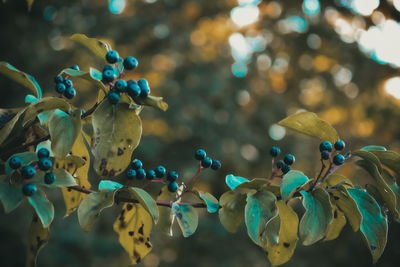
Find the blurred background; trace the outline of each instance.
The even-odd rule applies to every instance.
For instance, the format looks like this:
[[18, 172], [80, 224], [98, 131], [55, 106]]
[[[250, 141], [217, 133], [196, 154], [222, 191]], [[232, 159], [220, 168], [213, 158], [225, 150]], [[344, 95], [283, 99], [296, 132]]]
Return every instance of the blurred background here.
[[[69, 40], [70, 34], [79, 33], [105, 40], [124, 57], [131, 55], [139, 59], [139, 68], [127, 77], [148, 79], [154, 95], [164, 97], [170, 108], [165, 113], [147, 108], [141, 114], [144, 130], [142, 142], [133, 155], [143, 160], [145, 167], [153, 168], [160, 164], [179, 171], [183, 181], [189, 181], [198, 166], [192, 155], [197, 148], [204, 148], [210, 156], [220, 160], [224, 166], [219, 172], [205, 171], [199, 185], [218, 196], [226, 190], [224, 175], [231, 173], [250, 178], [269, 176], [271, 167], [268, 151], [272, 145], [279, 145], [284, 153], [292, 153], [297, 157], [293, 168], [301, 170], [311, 177], [319, 170], [318, 140], [293, 134], [274, 123], [300, 110], [313, 111], [333, 125], [350, 150], [369, 144], [379, 144], [400, 152], [400, 72], [400, 0], [315, 0], [293, 1], [229, 0], [210, 1], [192, 0], [75, 0], [63, 1], [35, 0], [30, 13], [24, 0], [0, 1], [0, 61], [6, 61], [35, 77], [46, 95], [54, 95], [53, 77], [64, 68], [77, 63], [82, 70], [101, 66], [89, 52]], [[269, 266], [265, 253], [248, 238], [243, 225], [236, 234], [229, 234], [220, 224], [217, 216], [201, 211], [197, 233], [185, 240], [176, 229], [174, 238], [168, 237], [154, 228], [152, 236], [153, 250], [139, 266], [153, 267], [160, 266]], [[112, 228], [118, 209], [110, 209], [103, 212], [89, 234], [84, 234], [78, 225], [76, 213], [64, 219], [65, 208], [60, 192], [50, 192], [49, 197], [56, 205], [56, 218], [52, 225], [52, 235], [49, 243], [39, 255], [38, 266], [129, 266], [129, 259]], [[291, 261], [283, 266], [372, 266], [370, 255], [359, 233], [353, 233], [347, 225], [338, 240], [306, 247], [299, 245]], [[26, 203], [8, 216], [0, 211], [0, 266], [24, 266], [26, 238], [31, 217], [31, 211]], [[0, 75], [0, 107], [23, 106], [26, 90]], [[389, 219], [389, 234], [387, 249], [376, 266], [398, 266], [400, 225]], [[84, 82], [76, 80], [75, 84], [78, 94], [72, 103], [83, 108], [89, 108], [96, 100], [96, 89]], [[366, 174], [346, 164], [340, 171], [361, 183]], [[90, 177], [93, 187], [97, 186], [98, 178]], [[154, 185], [151, 189], [155, 194], [160, 189]]]

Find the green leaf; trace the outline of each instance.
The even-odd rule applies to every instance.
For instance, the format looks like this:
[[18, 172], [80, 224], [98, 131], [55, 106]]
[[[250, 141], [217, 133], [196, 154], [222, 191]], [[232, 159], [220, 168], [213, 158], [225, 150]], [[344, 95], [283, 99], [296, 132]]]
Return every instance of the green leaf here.
[[22, 161], [22, 165], [28, 165], [33, 161], [39, 160], [38, 159], [37, 154], [34, 152], [21, 152], [23, 153], [19, 153], [15, 154], [8, 159], [5, 164], [5, 171], [6, 175], [10, 175], [14, 170], [9, 166], [9, 162], [12, 157], [16, 156], [20, 157]]
[[50, 157], [54, 157], [54, 155], [51, 149], [51, 141], [49, 140], [45, 140], [47, 141], [44, 141], [40, 143], [36, 146], [36, 154], [41, 148], [45, 148], [48, 149], [50, 154], [49, 155]]
[[236, 192], [238, 192], [246, 194], [252, 192], [254, 192], [254, 190], [259, 190], [263, 188], [268, 187], [269, 183], [269, 180], [264, 178], [256, 178], [249, 181], [246, 181], [236, 186], [234, 190]]
[[366, 192], [360, 189], [355, 188], [353, 189], [348, 189], [348, 192], [352, 198], [356, 201], [358, 208], [362, 215], [362, 221], [360, 229], [371, 253], [373, 260], [375, 264], [382, 254], [385, 248], [387, 240], [387, 233], [388, 229], [387, 218], [382, 215], [381, 210], [377, 202]]
[[150, 95], [145, 98], [146, 99], [136, 98], [134, 100], [137, 104], [149, 106], [156, 108], [162, 111], [166, 111], [168, 108], [168, 104], [165, 102], [164, 102], [162, 97], [155, 97]]
[[194, 189], [194, 190], [203, 201], [203, 202], [206, 206], [209, 213], [213, 213], [217, 212], [220, 206], [218, 200], [211, 194], [207, 192], [203, 192], [196, 189]]
[[[159, 208], [158, 206], [159, 212], [159, 219], [157, 225], [160, 230], [169, 235], [172, 236], [172, 224], [173, 214], [172, 216], [171, 208], [167, 207], [160, 206]], [[173, 193], [168, 190], [168, 186], [163, 186], [157, 198], [157, 201], [174, 201], [176, 198], [176, 193]]]
[[136, 187], [130, 187], [122, 190], [123, 191], [128, 191], [131, 196], [135, 199], [139, 201], [139, 202], [146, 210], [152, 217], [155, 223], [157, 223], [159, 216], [159, 212], [157, 204], [155, 200], [144, 190], [140, 188]]
[[347, 221], [346, 220], [344, 213], [340, 211], [336, 205], [332, 205], [333, 215], [333, 216], [332, 220], [327, 229], [326, 234], [324, 241], [327, 241], [336, 239], [340, 234]]
[[39, 190], [33, 196], [27, 197], [30, 204], [35, 210], [43, 225], [43, 227], [48, 228], [51, 223], [54, 217], [54, 207], [52, 203], [47, 199], [45, 194], [43, 191]]
[[114, 196], [116, 191], [106, 189], [102, 189], [97, 193], [92, 193], [88, 195], [82, 201], [78, 209], [78, 219], [81, 226], [84, 231], [88, 232], [96, 219], [100, 214], [103, 209], [110, 207], [114, 204]]
[[315, 190], [311, 192], [303, 191], [299, 192], [303, 195], [303, 206], [305, 207], [306, 211], [302, 218], [300, 222], [299, 228], [299, 232], [300, 238], [305, 246], [311, 245], [324, 238], [326, 232], [328, 227], [331, 222], [333, 216], [332, 211], [331, 204], [329, 198], [329, 194], [324, 190], [320, 188], [316, 188]]
[[103, 101], [96, 110], [93, 115], [93, 127], [94, 131], [93, 144], [92, 143], [95, 160], [94, 161], [94, 170], [102, 177], [107, 176], [112, 177], [117, 175], [124, 171], [130, 164], [132, 153], [139, 143], [142, 132], [142, 123], [135, 111], [129, 108], [129, 104], [125, 103], [120, 103], [116, 105], [112, 105], [109, 101]]
[[14, 109], [8, 110], [0, 109], [0, 116], [3, 118], [9, 119], [7, 122], [0, 127], [0, 144], [2, 144], [10, 134], [21, 115], [25, 112], [25, 108], [21, 108], [23, 109]]
[[181, 205], [175, 202], [172, 205], [172, 210], [173, 214], [177, 220], [181, 230], [184, 237], [188, 237], [192, 235], [196, 231], [198, 224], [198, 214], [196, 210], [192, 206], [188, 205]]
[[59, 109], [65, 112], [69, 111], [71, 107], [69, 103], [64, 100], [64, 99], [56, 97], [45, 97], [30, 105], [28, 107], [25, 114], [22, 125], [24, 126], [29, 122], [33, 120], [40, 114], [46, 111], [54, 110], [55, 109]]
[[400, 209], [400, 188], [396, 182], [396, 179], [385, 169], [383, 169], [382, 176], [382, 177], [387, 185], [389, 186], [395, 195], [396, 199], [396, 209], [399, 213]]
[[21, 202], [23, 198], [21, 187], [19, 187], [15, 184], [11, 184], [7, 181], [7, 177], [5, 175], [1, 175], [0, 178], [0, 199], [3, 205], [5, 212], [8, 213], [12, 211], [18, 207]]
[[236, 192], [228, 191], [223, 194], [220, 198], [219, 202], [221, 207], [219, 210], [219, 218], [222, 224], [226, 230], [232, 233], [235, 233], [240, 225], [244, 223], [244, 210], [246, 203], [246, 196]]
[[103, 41], [99, 40], [95, 38], [88, 38], [86, 35], [82, 34], [73, 34], [70, 38], [71, 40], [84, 46], [89, 49], [92, 53], [107, 64], [107, 62], [105, 58], [106, 53], [111, 49], [110, 45]]
[[104, 85], [102, 81], [97, 78], [99, 78], [97, 72], [99, 71], [94, 69], [90, 68], [89, 72], [86, 72], [69, 68], [65, 69], [64, 69], [58, 74], [60, 75], [65, 74], [71, 77], [74, 77], [83, 79], [89, 82], [95, 86], [96, 87], [101, 89], [105, 92], [107, 92], [106, 86]]
[[34, 77], [21, 71], [17, 69], [13, 66], [6, 62], [0, 62], [0, 73], [6, 76], [12, 80], [31, 90], [39, 99], [42, 97], [42, 93], [41, 89], [39, 85], [36, 81]]
[[324, 140], [334, 143], [339, 139], [338, 135], [336, 131], [330, 124], [325, 121], [320, 119], [315, 113], [309, 112], [300, 112], [302, 113], [297, 113], [286, 118], [282, 120], [278, 123], [280, 125], [301, 133]]
[[56, 158], [65, 158], [72, 148], [77, 138], [81, 131], [81, 112], [78, 108], [72, 111], [71, 115], [63, 112], [54, 112], [50, 119], [49, 124], [49, 130], [51, 138], [51, 148]]
[[39, 251], [46, 245], [50, 237], [50, 228], [48, 227], [43, 227], [43, 226], [36, 213], [33, 216], [28, 235], [27, 255], [26, 262], [26, 266], [32, 267], [36, 266], [36, 262]]
[[103, 189], [107, 189], [114, 190], [119, 189], [123, 187], [124, 186], [116, 182], [109, 180], [101, 180], [98, 187], [99, 190]]
[[337, 173], [333, 173], [327, 177], [322, 184], [322, 187], [325, 188], [332, 187], [340, 185], [344, 185], [346, 187], [352, 187], [353, 184], [352, 183], [349, 179], [342, 175]]
[[283, 200], [286, 201], [289, 199], [296, 190], [305, 184], [309, 181], [309, 178], [306, 176], [301, 172], [296, 170], [291, 170], [293, 171], [290, 171], [286, 174], [284, 176], [281, 183], [281, 195]]
[[259, 239], [262, 232], [264, 230], [265, 224], [277, 214], [277, 209], [275, 205], [276, 198], [274, 194], [268, 191], [260, 191], [253, 195], [249, 194], [247, 196], [245, 210], [245, 221], [249, 237], [257, 244], [260, 244]]
[[382, 151], [386, 151], [387, 149], [385, 147], [381, 146], [369, 145], [371, 146], [366, 146], [360, 149], [360, 150], [367, 151], [377, 151], [375, 150]]
[[372, 153], [367, 151], [359, 150], [357, 151], [352, 152], [353, 157], [354, 156], [357, 156], [365, 160], [374, 165], [378, 168], [379, 173], [382, 173], [382, 166], [380, 161], [378, 157]]
[[66, 187], [78, 185], [73, 177], [69, 172], [62, 168], [57, 168], [59, 169], [53, 169], [53, 171], [52, 171], [56, 177], [56, 180], [51, 184], [45, 184], [44, 179], [46, 172], [41, 171], [37, 169], [36, 175], [32, 178], [31, 182], [34, 184], [40, 185], [48, 187]]
[[249, 182], [249, 180], [245, 178], [237, 176], [235, 176], [231, 174], [230, 174], [226, 176], [226, 183], [231, 190], [233, 190], [238, 186], [243, 183], [248, 182]]
[[399, 175], [400, 175], [400, 156], [397, 152], [393, 151], [380, 151], [376, 150], [374, 151], [370, 151], [379, 158], [380, 162], [395, 172]]

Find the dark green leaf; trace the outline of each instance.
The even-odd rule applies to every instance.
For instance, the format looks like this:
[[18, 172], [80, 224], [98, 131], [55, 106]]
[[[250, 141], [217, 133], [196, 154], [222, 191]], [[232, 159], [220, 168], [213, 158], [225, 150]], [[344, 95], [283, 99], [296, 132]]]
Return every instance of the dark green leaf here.
[[57, 168], [59, 169], [55, 169], [52, 171], [56, 177], [56, 179], [54, 183], [50, 184], [46, 184], [44, 181], [45, 172], [38, 170], [37, 170], [36, 174], [31, 180], [32, 183], [48, 187], [66, 187], [78, 185], [77, 184], [75, 180], [71, 174], [64, 169], [62, 168]]
[[282, 180], [281, 187], [281, 195], [283, 200], [286, 201], [289, 199], [296, 190], [305, 184], [309, 181], [309, 178], [306, 176], [301, 172], [296, 170], [292, 170], [285, 174]]
[[16, 185], [17, 184], [10, 184], [7, 180], [7, 176], [1, 174], [0, 179], [0, 199], [3, 205], [5, 212], [8, 213], [12, 211], [19, 206], [23, 198], [21, 187]]
[[36, 212], [43, 225], [43, 227], [48, 228], [51, 223], [54, 217], [54, 207], [52, 203], [47, 199], [45, 194], [43, 191], [39, 190], [33, 196], [27, 197], [29, 202]]
[[40, 114], [46, 111], [54, 110], [55, 109], [59, 109], [65, 112], [69, 112], [70, 108], [71, 108], [70, 104], [63, 99], [62, 98], [52, 97], [45, 97], [32, 104], [28, 106], [25, 113], [22, 125], [24, 126], [29, 122], [33, 120]]
[[381, 163], [385, 165], [389, 168], [391, 169], [399, 175], [400, 175], [400, 156], [397, 152], [393, 151], [381, 151], [376, 150], [370, 152], [372, 153], [378, 157]]
[[244, 210], [246, 203], [246, 195], [245, 195], [231, 191], [227, 191], [220, 198], [219, 202], [221, 207], [219, 210], [219, 218], [221, 222], [225, 229], [232, 233], [236, 232], [238, 227], [244, 222]]
[[230, 174], [226, 176], [226, 183], [231, 190], [233, 190], [238, 186], [243, 183], [248, 182], [249, 182], [249, 180], [245, 178], [237, 176], [235, 176], [231, 174]]
[[353, 151], [352, 154], [353, 156], [357, 156], [369, 162], [374, 165], [378, 168], [379, 173], [382, 173], [382, 168], [381, 163], [378, 157], [376, 156], [372, 153], [368, 151], [363, 150]]
[[102, 91], [107, 92], [106, 86], [105, 86], [101, 80], [99, 80], [98, 71], [91, 68], [89, 72], [80, 71], [68, 68], [69, 69], [65, 69], [60, 72], [59, 75], [65, 74], [71, 77], [74, 77], [83, 79], [88, 81], [92, 84], [98, 88], [104, 90]]
[[21, 152], [23, 153], [19, 153], [15, 154], [8, 159], [5, 164], [5, 171], [6, 175], [10, 175], [14, 170], [10, 167], [9, 163], [10, 159], [14, 156], [16, 156], [20, 157], [22, 161], [22, 165], [27, 165], [31, 163], [33, 161], [38, 160], [37, 154], [34, 152]]

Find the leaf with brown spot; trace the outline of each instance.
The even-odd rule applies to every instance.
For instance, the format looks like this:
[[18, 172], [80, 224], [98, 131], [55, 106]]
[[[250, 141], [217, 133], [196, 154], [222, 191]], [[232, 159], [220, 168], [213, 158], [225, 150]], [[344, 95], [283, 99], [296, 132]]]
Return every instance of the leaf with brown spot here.
[[[173, 216], [170, 207], [166, 207], [160, 206], [158, 207], [159, 211], [159, 219], [157, 223], [157, 227], [163, 232], [171, 236], [173, 235], [171, 226], [172, 224]], [[163, 186], [157, 198], [157, 201], [174, 201], [176, 197], [176, 193], [173, 193], [169, 191], [167, 186]]]
[[47, 243], [49, 239], [50, 235], [50, 231], [49, 227], [45, 228], [42, 224], [35, 212], [33, 216], [32, 222], [29, 231], [28, 235], [27, 254], [26, 263], [26, 267], [32, 267], [36, 266], [36, 264], [37, 256], [41, 248], [43, 248]]
[[325, 241], [333, 240], [337, 238], [340, 234], [347, 221], [345, 217], [343, 212], [342, 212], [333, 204], [332, 203], [333, 216], [332, 220], [327, 229], [324, 240]]
[[65, 112], [69, 111], [71, 107], [69, 103], [63, 99], [62, 98], [54, 97], [46, 97], [41, 99], [36, 102], [29, 105], [26, 110], [22, 124], [24, 126], [29, 122], [35, 119], [39, 114], [43, 112], [52, 110], [59, 109]]
[[138, 204], [125, 203], [121, 212], [114, 223], [113, 227], [115, 232], [119, 234], [119, 242], [128, 253], [133, 264], [137, 264], [152, 250], [152, 246], [149, 240], [152, 227], [152, 218], [148, 212], [144, 209], [142, 205]]

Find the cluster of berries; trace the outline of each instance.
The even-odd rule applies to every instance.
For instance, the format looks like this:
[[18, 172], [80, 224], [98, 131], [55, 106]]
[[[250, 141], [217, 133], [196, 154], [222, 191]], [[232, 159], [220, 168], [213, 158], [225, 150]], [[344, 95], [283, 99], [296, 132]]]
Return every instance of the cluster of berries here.
[[[60, 75], [57, 75], [54, 80], [56, 85], [55, 84], [55, 89], [57, 93], [64, 96], [69, 99], [72, 99], [76, 94], [76, 90], [72, 87], [73, 85], [72, 81], [70, 79], [64, 78]], [[78, 65], [74, 65], [69, 68], [79, 71], [79, 67]]]
[[141, 180], [145, 178], [148, 180], [153, 180], [156, 178], [162, 179], [166, 176], [166, 180], [169, 182], [168, 186], [168, 190], [171, 192], [176, 192], [179, 186], [176, 182], [176, 179], [177, 181], [179, 174], [175, 171], [169, 171], [167, 175], [166, 175], [166, 171], [165, 167], [160, 165], [153, 170], [144, 170], [143, 165], [143, 163], [138, 159], [134, 159], [131, 164], [131, 168], [128, 169], [126, 173], [127, 178], [133, 180], [131, 179], [136, 179]]
[[[283, 174], [284, 174], [288, 173], [291, 169], [290, 165], [292, 165], [295, 161], [295, 157], [291, 154], [286, 154], [283, 159], [284, 160], [280, 160], [276, 163], [276, 167], [281, 170]], [[274, 158], [276, 158], [280, 153], [281, 152], [279, 147], [274, 147], [276, 146], [272, 147], [270, 151], [270, 155]]]
[[200, 161], [200, 163], [203, 168], [207, 168], [211, 167], [211, 169], [216, 170], [217, 170], [221, 168], [221, 164], [220, 161], [211, 159], [211, 158], [206, 156], [206, 152], [202, 149], [198, 149], [195, 153], [194, 158], [195, 156], [195, 159]]
[[[336, 151], [341, 151], [345, 148], [345, 144], [344, 141], [340, 140], [336, 141], [338, 142], [335, 142], [334, 146], [328, 141], [324, 141], [320, 144], [319, 149], [321, 153], [321, 159], [324, 160], [329, 160], [331, 157], [331, 153], [333, 148], [334, 147]], [[345, 158], [344, 156], [340, 154], [336, 154], [333, 158], [332, 160], [333, 164], [337, 165], [338, 166], [343, 164], [345, 160]]]
[[[35, 166], [28, 165], [22, 166], [23, 160], [18, 156], [13, 156], [9, 161], [9, 167], [15, 170], [19, 170], [21, 175], [23, 179], [28, 180], [34, 177], [36, 173], [36, 168], [46, 172], [44, 179], [45, 184], [51, 184], [55, 182], [56, 178], [53, 172], [50, 171], [53, 166], [52, 162], [49, 158], [50, 154], [49, 150], [45, 148], [42, 148], [37, 151], [37, 155], [39, 159], [35, 164]], [[31, 196], [35, 194], [37, 190], [36, 186], [31, 183], [26, 183], [22, 188], [23, 194], [27, 196]]]
[[[119, 102], [121, 93], [127, 93], [136, 103], [139, 99], [145, 99], [150, 93], [150, 88], [148, 82], [144, 79], [140, 79], [136, 81], [132, 79], [127, 81], [119, 79], [114, 83], [113, 82], [115, 78], [114, 66], [110, 65], [106, 65], [103, 69], [102, 75], [102, 79], [105, 84], [111, 84], [111, 89], [107, 96], [107, 97], [111, 104], [115, 105]], [[134, 70], [138, 65], [137, 59], [131, 56], [127, 56], [123, 61], [124, 69], [129, 70]], [[106, 57], [107, 63], [114, 64], [121, 60], [118, 53], [112, 50], [107, 52]], [[120, 73], [118, 78], [122, 77]], [[119, 68], [117, 72], [120, 72]]]

